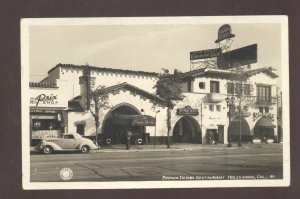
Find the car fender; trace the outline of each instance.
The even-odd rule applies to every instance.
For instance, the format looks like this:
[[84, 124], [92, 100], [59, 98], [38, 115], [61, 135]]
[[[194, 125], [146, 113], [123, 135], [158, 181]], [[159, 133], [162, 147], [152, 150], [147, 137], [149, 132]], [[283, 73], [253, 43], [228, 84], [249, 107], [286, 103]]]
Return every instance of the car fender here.
[[54, 151], [64, 150], [60, 147], [60, 146], [54, 143], [50, 142], [43, 142], [42, 145], [41, 149], [42, 148], [43, 148], [47, 145], [52, 147]]
[[80, 148], [85, 145], [90, 146], [88, 147], [92, 150], [97, 149], [99, 148], [91, 141], [92, 142], [84, 142], [80, 143], [79, 147], [78, 148], [78, 149], [82, 149]]

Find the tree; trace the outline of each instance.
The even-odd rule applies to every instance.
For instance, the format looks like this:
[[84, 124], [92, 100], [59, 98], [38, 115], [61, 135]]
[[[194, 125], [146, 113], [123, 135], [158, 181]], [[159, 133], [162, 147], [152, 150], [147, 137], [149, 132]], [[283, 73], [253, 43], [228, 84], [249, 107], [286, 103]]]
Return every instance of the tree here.
[[164, 98], [167, 102], [167, 121], [166, 119], [167, 127], [167, 148], [170, 148], [170, 140], [171, 120], [171, 110], [173, 109], [174, 105], [172, 101], [175, 100], [180, 100], [184, 97], [182, 94], [181, 82], [180, 77], [180, 73], [175, 70], [173, 75], [168, 73], [169, 71], [163, 68], [164, 72], [164, 73], [159, 76], [159, 79], [156, 85], [157, 93], [160, 97]]
[[[242, 146], [241, 140], [241, 136], [242, 132], [241, 133], [242, 122], [242, 118], [244, 115], [244, 111], [242, 107], [243, 106], [245, 107], [252, 103], [251, 102], [246, 100], [245, 94], [249, 95], [252, 89], [252, 85], [246, 83], [249, 78], [249, 76], [245, 68], [243, 68], [240, 64], [236, 64], [234, 71], [235, 71], [235, 82], [233, 85], [227, 84], [227, 86], [229, 89], [233, 88], [234, 94], [235, 97], [238, 104], [237, 109], [237, 114], [239, 118], [239, 139], [238, 146]], [[231, 114], [231, 113], [232, 112], [228, 113]]]
[[100, 125], [100, 120], [99, 122], [100, 116], [100, 110], [102, 109], [106, 109], [110, 107], [109, 104], [108, 97], [109, 99], [108, 93], [105, 89], [105, 86], [101, 85], [97, 86], [94, 90], [94, 77], [91, 77], [91, 67], [87, 64], [84, 68], [83, 73], [83, 77], [86, 84], [86, 94], [87, 92], [86, 98], [87, 96], [86, 102], [85, 109], [90, 111], [95, 121], [96, 133], [96, 143], [98, 146], [98, 135], [97, 131]]
[[108, 101], [109, 95], [108, 97], [108, 92], [105, 91], [105, 86], [100, 85], [95, 89], [90, 91], [90, 105], [89, 109], [95, 121], [96, 133], [96, 143], [98, 146], [98, 135], [97, 131], [100, 125], [99, 116], [101, 108], [102, 109], [108, 109], [110, 106]]

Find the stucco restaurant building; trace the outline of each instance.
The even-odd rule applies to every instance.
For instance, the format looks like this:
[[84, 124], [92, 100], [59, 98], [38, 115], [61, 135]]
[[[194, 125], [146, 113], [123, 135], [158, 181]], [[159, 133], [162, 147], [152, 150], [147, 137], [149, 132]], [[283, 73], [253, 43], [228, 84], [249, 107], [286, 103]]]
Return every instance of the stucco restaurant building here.
[[[107, 68], [90, 66], [90, 76], [94, 85], [104, 85], [108, 94], [109, 108], [99, 110], [100, 126], [96, 130], [94, 118], [86, 108], [88, 101], [87, 91], [88, 85], [84, 78], [84, 65], [59, 64], [48, 71], [48, 76], [40, 82], [30, 82], [30, 138], [33, 145], [40, 139], [50, 137], [55, 137], [60, 133], [76, 132], [86, 137], [94, 138], [97, 132], [103, 144], [111, 144], [122, 143], [125, 129], [130, 129], [142, 143], [153, 143], [154, 138], [157, 144], [165, 143], [167, 135], [167, 105], [166, 100], [158, 96], [155, 86], [159, 78], [159, 74], [150, 72]], [[224, 98], [235, 96], [234, 90], [231, 85], [235, 82], [235, 71], [227, 69], [202, 68], [180, 74], [184, 99], [176, 101], [171, 113], [171, 125], [170, 138], [173, 143], [184, 143], [209, 144], [208, 135], [214, 135], [215, 142], [227, 144], [228, 140], [228, 130], [231, 129], [231, 137], [233, 142], [237, 141], [240, 133], [239, 128], [240, 124], [237, 116], [233, 114], [229, 122], [228, 106]], [[248, 65], [247, 73], [248, 77], [244, 92], [247, 103], [242, 107], [245, 112], [241, 121], [241, 137], [243, 142], [248, 142], [255, 138], [261, 139], [270, 138], [276, 140], [278, 136], [277, 105], [277, 74], [272, 68], [268, 67], [251, 69]]]

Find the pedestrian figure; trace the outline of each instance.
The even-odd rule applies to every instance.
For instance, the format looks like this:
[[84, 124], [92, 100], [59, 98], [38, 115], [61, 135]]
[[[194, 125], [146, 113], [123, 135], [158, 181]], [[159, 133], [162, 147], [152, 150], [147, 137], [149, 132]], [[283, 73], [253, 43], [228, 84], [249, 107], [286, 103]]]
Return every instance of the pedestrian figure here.
[[130, 150], [131, 146], [130, 139], [131, 141], [131, 136], [132, 134], [130, 130], [127, 130], [126, 133], [126, 150]]
[[218, 142], [219, 140], [217, 131], [214, 131], [213, 134], [214, 144], [218, 144]]
[[210, 130], [208, 131], [206, 137], [207, 135], [207, 142], [208, 144], [212, 144], [213, 142], [213, 137], [211, 131]]

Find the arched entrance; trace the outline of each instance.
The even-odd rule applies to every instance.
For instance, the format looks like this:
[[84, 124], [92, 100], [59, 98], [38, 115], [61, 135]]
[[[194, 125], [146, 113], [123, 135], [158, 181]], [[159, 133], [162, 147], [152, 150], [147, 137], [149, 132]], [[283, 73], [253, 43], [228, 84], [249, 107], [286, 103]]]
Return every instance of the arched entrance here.
[[174, 127], [173, 131], [173, 135], [172, 139], [174, 143], [202, 143], [202, 136], [201, 129], [198, 123], [193, 117], [189, 116], [184, 116], [178, 120]]
[[113, 107], [107, 114], [103, 122], [102, 132], [100, 136], [102, 144], [121, 144], [121, 143], [125, 144], [126, 142], [126, 131], [129, 130], [132, 132], [132, 140], [140, 141], [138, 140], [142, 138], [145, 131], [145, 127], [143, 126], [132, 126], [132, 117], [137, 115], [141, 115], [140, 111], [135, 107], [127, 103], [123, 103]]
[[[228, 132], [231, 130], [231, 141], [233, 142], [237, 142], [239, 141], [240, 133], [240, 122], [239, 120], [235, 120], [230, 122], [232, 123], [229, 125]], [[252, 136], [250, 132], [250, 128], [248, 122], [244, 119], [242, 119], [241, 122], [241, 141], [244, 142], [251, 142], [252, 140]]]
[[255, 126], [254, 129], [254, 134], [256, 138], [264, 140], [269, 139], [274, 139], [274, 128], [276, 127], [268, 117], [262, 117], [257, 121]]

